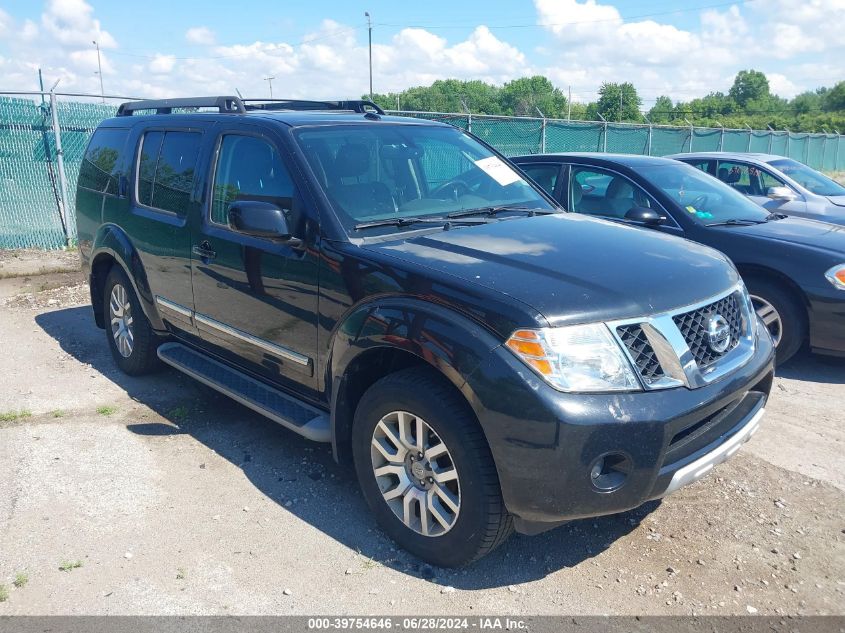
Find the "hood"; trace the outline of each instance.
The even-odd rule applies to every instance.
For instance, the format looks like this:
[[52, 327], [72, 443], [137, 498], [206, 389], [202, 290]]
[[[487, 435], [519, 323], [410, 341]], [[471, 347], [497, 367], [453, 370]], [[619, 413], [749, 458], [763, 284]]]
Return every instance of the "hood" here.
[[839, 195], [841, 196], [827, 196], [827, 199], [833, 204], [840, 207], [845, 207], [845, 196]]
[[710, 248], [650, 230], [626, 226], [575, 214], [558, 214], [505, 220], [432, 233], [403, 240], [372, 244], [364, 247], [403, 260], [416, 267], [424, 266], [517, 299], [543, 315], [552, 325], [637, 317], [689, 305], [725, 291], [739, 280], [736, 272], [723, 255]]
[[783, 219], [744, 227], [723, 227], [723, 230], [752, 235], [762, 237], [771, 240], [808, 247], [820, 251], [826, 251], [834, 253], [845, 254], [845, 227], [830, 223], [791, 216]]

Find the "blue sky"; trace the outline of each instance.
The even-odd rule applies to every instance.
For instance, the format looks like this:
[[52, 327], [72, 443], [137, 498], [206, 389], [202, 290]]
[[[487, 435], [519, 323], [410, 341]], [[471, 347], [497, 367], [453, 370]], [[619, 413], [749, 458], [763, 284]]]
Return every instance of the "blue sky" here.
[[189, 93], [232, 92], [266, 96], [269, 86], [262, 78], [273, 75], [276, 95], [322, 98], [360, 96], [367, 86], [366, 9], [374, 22], [374, 88], [383, 93], [450, 77], [502, 82], [528, 74], [545, 74], [565, 90], [570, 85], [577, 101], [592, 101], [602, 81], [633, 81], [647, 106], [661, 93], [681, 101], [716, 90], [726, 91], [738, 69], [756, 68], [769, 74], [773, 90], [785, 96], [845, 79], [845, 52], [839, 30], [845, 19], [843, 0], [754, 0], [734, 3], [700, 0], [681, 3], [664, 0], [539, 0], [502, 3], [431, 0], [425, 3], [275, 2], [224, 3], [151, 0], [140, 3], [92, 0], [0, 0], [0, 82], [4, 89], [34, 89], [39, 66], [51, 83], [60, 76], [63, 89], [99, 92], [94, 38], [101, 43], [105, 92], [133, 96], [170, 96]]

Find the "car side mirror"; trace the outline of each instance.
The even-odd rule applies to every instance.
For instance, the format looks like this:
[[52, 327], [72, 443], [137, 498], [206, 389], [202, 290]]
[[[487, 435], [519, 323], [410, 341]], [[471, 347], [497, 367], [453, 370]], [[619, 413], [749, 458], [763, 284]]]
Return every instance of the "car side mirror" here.
[[286, 216], [283, 210], [272, 203], [261, 201], [237, 201], [229, 204], [228, 209], [229, 226], [234, 230], [245, 235], [282, 241], [294, 246], [300, 245], [301, 241], [291, 235]]
[[625, 215], [625, 219], [634, 222], [648, 226], [656, 226], [661, 224], [666, 218], [650, 207], [637, 206], [630, 209]]
[[790, 188], [785, 186], [777, 186], [775, 187], [770, 187], [767, 191], [767, 197], [773, 200], [786, 201], [792, 201], [797, 197]]

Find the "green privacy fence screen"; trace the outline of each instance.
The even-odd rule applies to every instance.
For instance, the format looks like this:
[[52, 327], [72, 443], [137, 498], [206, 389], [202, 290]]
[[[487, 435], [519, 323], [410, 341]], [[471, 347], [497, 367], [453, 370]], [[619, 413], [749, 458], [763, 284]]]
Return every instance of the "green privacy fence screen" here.
[[[61, 219], [62, 198], [55, 133], [48, 98], [30, 94], [26, 96], [0, 96], [0, 248], [58, 248], [75, 239], [75, 193], [78, 171], [88, 138], [101, 120], [113, 116], [120, 101], [116, 98], [109, 104], [80, 100], [79, 96], [56, 98], [56, 110], [66, 178], [67, 215], [67, 235]], [[768, 131], [637, 125], [520, 117], [503, 117], [449, 113], [395, 112], [402, 115], [441, 121], [470, 131], [507, 155], [553, 152], [616, 152], [659, 156], [685, 151], [707, 151], [764, 152], [788, 156], [824, 171], [845, 170], [845, 140], [839, 135]]]

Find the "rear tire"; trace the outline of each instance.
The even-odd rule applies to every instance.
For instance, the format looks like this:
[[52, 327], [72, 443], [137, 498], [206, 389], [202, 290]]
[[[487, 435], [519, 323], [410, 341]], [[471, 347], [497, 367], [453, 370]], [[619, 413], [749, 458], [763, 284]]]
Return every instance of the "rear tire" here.
[[157, 348], [161, 341], [153, 330], [140, 305], [132, 285], [124, 271], [117, 264], [111, 268], [104, 285], [103, 304], [103, 315], [108, 344], [117, 365], [125, 373], [132, 376], [147, 374], [160, 368], [161, 364], [156, 354]]
[[[374, 383], [363, 395], [355, 413], [352, 434], [352, 449], [356, 472], [364, 497], [382, 529], [403, 548], [429, 563], [444, 567], [458, 567], [481, 558], [506, 540], [513, 530], [513, 522], [504, 505], [497, 473], [487, 441], [471, 409], [448, 382], [428, 368], [414, 367], [391, 374]], [[384, 455], [395, 451], [389, 460]]]
[[776, 343], [776, 365], [781, 366], [793, 357], [801, 348], [807, 336], [807, 318], [805, 308], [794, 294], [776, 282], [768, 279], [751, 277], [745, 280], [755, 309]]

